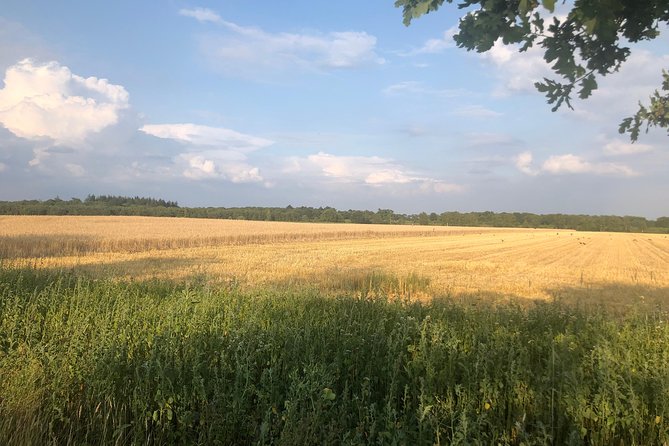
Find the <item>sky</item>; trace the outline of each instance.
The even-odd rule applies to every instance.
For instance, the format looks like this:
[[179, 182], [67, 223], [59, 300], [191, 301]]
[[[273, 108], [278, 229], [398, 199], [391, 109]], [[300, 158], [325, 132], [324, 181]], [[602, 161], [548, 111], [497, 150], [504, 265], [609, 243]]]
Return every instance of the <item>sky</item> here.
[[665, 31], [656, 41], [632, 46], [632, 55], [619, 72], [602, 79], [594, 97], [554, 113], [532, 83], [552, 74], [537, 48], [524, 53], [498, 43], [487, 53], [466, 52], [451, 41], [462, 12], [451, 4], [406, 26], [402, 25], [402, 12], [389, 1], [222, 0], [217, 2], [145, 1], [90, 2], [5, 0], [0, 11], [0, 200], [83, 198], [89, 194], [144, 196], [177, 201], [183, 206], [330, 206], [340, 209], [392, 209], [399, 213], [472, 211], [637, 215], [652, 218], [669, 215], [669, 138], [664, 130], [652, 130], [633, 145], [616, 131], [621, 120], [634, 112], [661, 83], [661, 68], [669, 68], [669, 48]]

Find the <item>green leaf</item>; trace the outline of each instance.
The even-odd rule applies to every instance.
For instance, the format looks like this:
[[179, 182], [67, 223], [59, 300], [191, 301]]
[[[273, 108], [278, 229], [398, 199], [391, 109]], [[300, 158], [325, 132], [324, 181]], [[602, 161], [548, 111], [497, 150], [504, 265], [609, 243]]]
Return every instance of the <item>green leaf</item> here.
[[592, 93], [592, 91], [596, 90], [598, 86], [594, 74], [591, 74], [581, 80], [581, 89], [579, 93], [580, 99], [587, 99]]
[[417, 18], [425, 14], [429, 11], [430, 5], [429, 1], [425, 1], [413, 7], [413, 10], [412, 14], [413, 18]]
[[551, 12], [554, 12], [555, 6], [555, 0], [542, 0], [542, 4], [544, 8], [545, 8]]
[[332, 401], [336, 399], [336, 395], [333, 391], [332, 389], [326, 387], [326, 388], [323, 389], [322, 394], [323, 399], [327, 401]]
[[583, 23], [583, 24], [588, 35], [592, 35], [597, 25], [597, 18], [595, 17]]

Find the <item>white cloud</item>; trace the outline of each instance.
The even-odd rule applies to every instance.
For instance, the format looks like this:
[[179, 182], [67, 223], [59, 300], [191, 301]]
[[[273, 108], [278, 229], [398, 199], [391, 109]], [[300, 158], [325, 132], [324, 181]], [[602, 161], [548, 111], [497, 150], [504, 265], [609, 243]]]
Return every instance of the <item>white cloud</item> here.
[[504, 97], [514, 93], [527, 92], [535, 92], [534, 83], [552, 75], [551, 67], [543, 60], [543, 51], [541, 47], [535, 46], [522, 53], [518, 51], [519, 45], [505, 45], [499, 39], [488, 52], [481, 53], [481, 57], [495, 66], [495, 73], [499, 80], [499, 84], [492, 93], [496, 96]]
[[0, 162], [0, 172], [2, 172], [6, 171], [8, 167], [7, 166], [5, 163]]
[[189, 123], [181, 124], [165, 124], [145, 125], [139, 130], [145, 133], [159, 138], [170, 139], [177, 141], [185, 145], [188, 150], [176, 156], [173, 160], [183, 176], [192, 180], [213, 179], [221, 179], [236, 183], [248, 183], [264, 181], [259, 168], [248, 163], [248, 153], [267, 147], [273, 144], [271, 140], [241, 133], [229, 129], [205, 126]]
[[586, 174], [603, 175], [622, 176], [629, 177], [639, 175], [634, 170], [624, 164], [605, 162], [595, 162], [589, 161], [580, 156], [572, 154], [557, 155], [553, 155], [544, 161], [539, 169], [532, 167], [533, 156], [531, 152], [523, 152], [516, 156], [514, 160], [516, 167], [523, 173], [534, 176], [543, 173], [555, 175], [568, 174]]
[[542, 170], [555, 174], [564, 173], [587, 173], [592, 171], [593, 167], [589, 162], [585, 161], [582, 157], [571, 154], [567, 154], [563, 155], [554, 155], [548, 158], [542, 165]]
[[443, 37], [429, 39], [421, 46], [405, 52], [399, 52], [399, 56], [412, 56], [424, 54], [436, 54], [441, 53], [447, 49], [456, 47], [453, 37], [458, 31], [458, 27], [455, 26], [443, 32]]
[[632, 48], [632, 54], [623, 64], [618, 72], [598, 79], [599, 87], [589, 99], [578, 103], [577, 108], [579, 112], [577, 116], [579, 120], [585, 119], [596, 122], [601, 122], [612, 129], [612, 137], [617, 135], [617, 124], [625, 117], [630, 116], [637, 111], [639, 102], [647, 103], [650, 95], [661, 86], [662, 78], [662, 69], [669, 67], [669, 54], [659, 55], [640, 48]]
[[377, 41], [376, 37], [365, 32], [349, 31], [323, 33], [290, 33], [284, 32], [272, 33], [256, 27], [243, 26], [221, 19], [214, 11], [203, 9], [183, 10], [182, 14], [194, 17], [201, 21], [215, 22], [228, 32], [221, 34], [210, 34], [201, 38], [202, 49], [207, 56], [220, 70], [232, 75], [275, 75], [280, 71], [294, 68], [312, 70], [344, 69], [386, 63], [375, 51]]
[[275, 142], [267, 139], [244, 134], [230, 129], [206, 126], [189, 123], [182, 124], [168, 124], [146, 125], [140, 128], [141, 132], [160, 138], [176, 140], [185, 143], [202, 146], [212, 146], [221, 147], [242, 152], [249, 152], [270, 146]]
[[627, 142], [619, 140], [614, 140], [606, 144], [603, 149], [606, 154], [613, 155], [633, 155], [652, 151], [654, 147], [648, 144], [636, 143]]
[[180, 154], [176, 159], [177, 165], [182, 165], [184, 177], [195, 180], [208, 179], [222, 179], [230, 181], [234, 183], [250, 183], [264, 181], [258, 168], [246, 163], [243, 159], [239, 160], [231, 159], [230, 152], [224, 151], [211, 150], [211, 151], [192, 152]]
[[308, 156], [307, 161], [321, 169], [322, 173], [329, 177], [346, 180], [356, 181], [362, 179], [375, 172], [383, 169], [390, 164], [390, 160], [385, 159], [378, 157], [340, 156], [333, 155], [322, 152], [317, 154]]
[[73, 163], [68, 163], [64, 165], [69, 174], [75, 177], [80, 177], [84, 176], [86, 172], [85, 170], [81, 165]]
[[384, 94], [389, 96], [398, 95], [426, 95], [435, 96], [443, 98], [451, 98], [460, 97], [466, 95], [467, 91], [460, 89], [436, 89], [425, 86], [423, 83], [416, 81], [404, 81], [386, 87], [383, 91]]
[[531, 152], [527, 151], [519, 154], [514, 159], [516, 167], [522, 172], [529, 175], [533, 176], [538, 174], [539, 172], [532, 167], [533, 156]]
[[423, 192], [432, 192], [443, 193], [460, 191], [464, 188], [460, 185], [450, 183], [411, 172], [392, 160], [375, 156], [370, 157], [360, 156], [341, 156], [321, 152], [302, 158], [293, 157], [287, 160], [287, 165], [284, 171], [288, 173], [299, 173], [305, 175], [323, 176], [333, 181], [343, 183], [354, 183], [366, 185], [372, 187], [413, 185]]
[[[589, 99], [580, 101], [576, 92], [572, 96], [572, 105], [576, 110], [569, 110], [566, 105], [561, 108], [562, 112], [579, 120], [585, 119], [605, 123], [617, 130], [616, 124], [624, 117], [633, 114], [639, 101], [646, 102], [651, 93], [661, 85], [661, 70], [669, 65], [669, 55], [657, 54], [639, 47], [633, 49], [630, 57], [622, 65], [619, 71], [597, 79], [598, 88]], [[499, 39], [488, 52], [481, 53], [480, 57], [493, 66], [497, 84], [493, 90], [493, 96], [504, 97], [521, 93], [534, 93], [539, 94], [534, 86], [535, 82], [541, 81], [545, 78], [560, 80], [543, 58], [544, 49], [536, 45], [524, 52], [518, 52], [519, 45], [505, 45]]]
[[542, 165], [542, 170], [554, 174], [570, 174], [589, 173], [601, 175], [612, 175], [633, 176], [637, 174], [634, 171], [625, 165], [613, 163], [593, 163], [586, 160], [579, 156], [571, 154], [555, 155], [548, 158]]
[[51, 141], [55, 145], [80, 147], [89, 136], [117, 123], [121, 110], [128, 108], [129, 95], [123, 86], [111, 84], [108, 80], [91, 77], [85, 78], [72, 73], [70, 69], [55, 62], [38, 64], [30, 59], [24, 59], [6, 70], [4, 80], [4, 88], [0, 90], [0, 123], [15, 135], [26, 139]]
[[385, 169], [370, 173], [365, 179], [365, 183], [373, 185], [378, 184], [389, 184], [387, 183], [406, 184], [412, 182], [412, 178], [406, 175], [405, 173], [398, 169]]
[[180, 15], [193, 18], [200, 22], [204, 22], [221, 23], [223, 22], [221, 18], [217, 13], [210, 9], [206, 8], [202, 8], [198, 7], [198, 8], [187, 9], [185, 8], [178, 11]]

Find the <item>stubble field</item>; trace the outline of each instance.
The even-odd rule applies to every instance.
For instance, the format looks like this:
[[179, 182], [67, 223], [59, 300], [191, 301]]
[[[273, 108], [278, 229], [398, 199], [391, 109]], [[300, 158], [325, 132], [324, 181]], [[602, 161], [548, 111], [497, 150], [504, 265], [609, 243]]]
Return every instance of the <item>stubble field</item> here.
[[616, 444], [665, 445], [669, 443], [669, 239], [663, 235], [596, 233], [552, 230], [280, 223], [128, 217], [8, 217], [0, 219], [0, 445], [87, 444], [286, 444], [402, 444], [605, 445]]
[[140, 279], [159, 278], [186, 280], [194, 278], [216, 284], [233, 283], [246, 289], [257, 287], [292, 287], [391, 294], [413, 293], [414, 298], [451, 297], [500, 300], [512, 298], [560, 300], [593, 304], [628, 305], [641, 301], [664, 305], [669, 287], [669, 238], [664, 234], [594, 233], [537, 229], [484, 228], [262, 222], [138, 217], [17, 217], [0, 217], [0, 256], [8, 263], [50, 269], [71, 268], [97, 276]]

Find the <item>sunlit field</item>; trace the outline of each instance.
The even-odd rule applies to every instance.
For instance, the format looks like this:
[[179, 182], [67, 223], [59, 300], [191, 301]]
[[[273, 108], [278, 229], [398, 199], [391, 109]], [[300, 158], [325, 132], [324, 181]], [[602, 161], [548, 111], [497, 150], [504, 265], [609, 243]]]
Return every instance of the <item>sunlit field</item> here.
[[[6, 263], [49, 269], [72, 268], [98, 276], [142, 279], [153, 278], [186, 279], [194, 277], [212, 283], [233, 283], [246, 289], [256, 287], [308, 287], [349, 292], [351, 287], [388, 294], [414, 291], [414, 298], [455, 297], [494, 299], [522, 298], [627, 305], [638, 301], [664, 303], [669, 285], [669, 239], [666, 235], [648, 234], [602, 233], [525, 229], [292, 223], [137, 217], [15, 217], [0, 217], [0, 254]], [[394, 278], [384, 291], [382, 281], [388, 277]]]
[[0, 445], [260, 444], [366, 444], [665, 445], [669, 443], [669, 239], [663, 235], [596, 233], [525, 229], [303, 224], [132, 217], [0, 217]]

